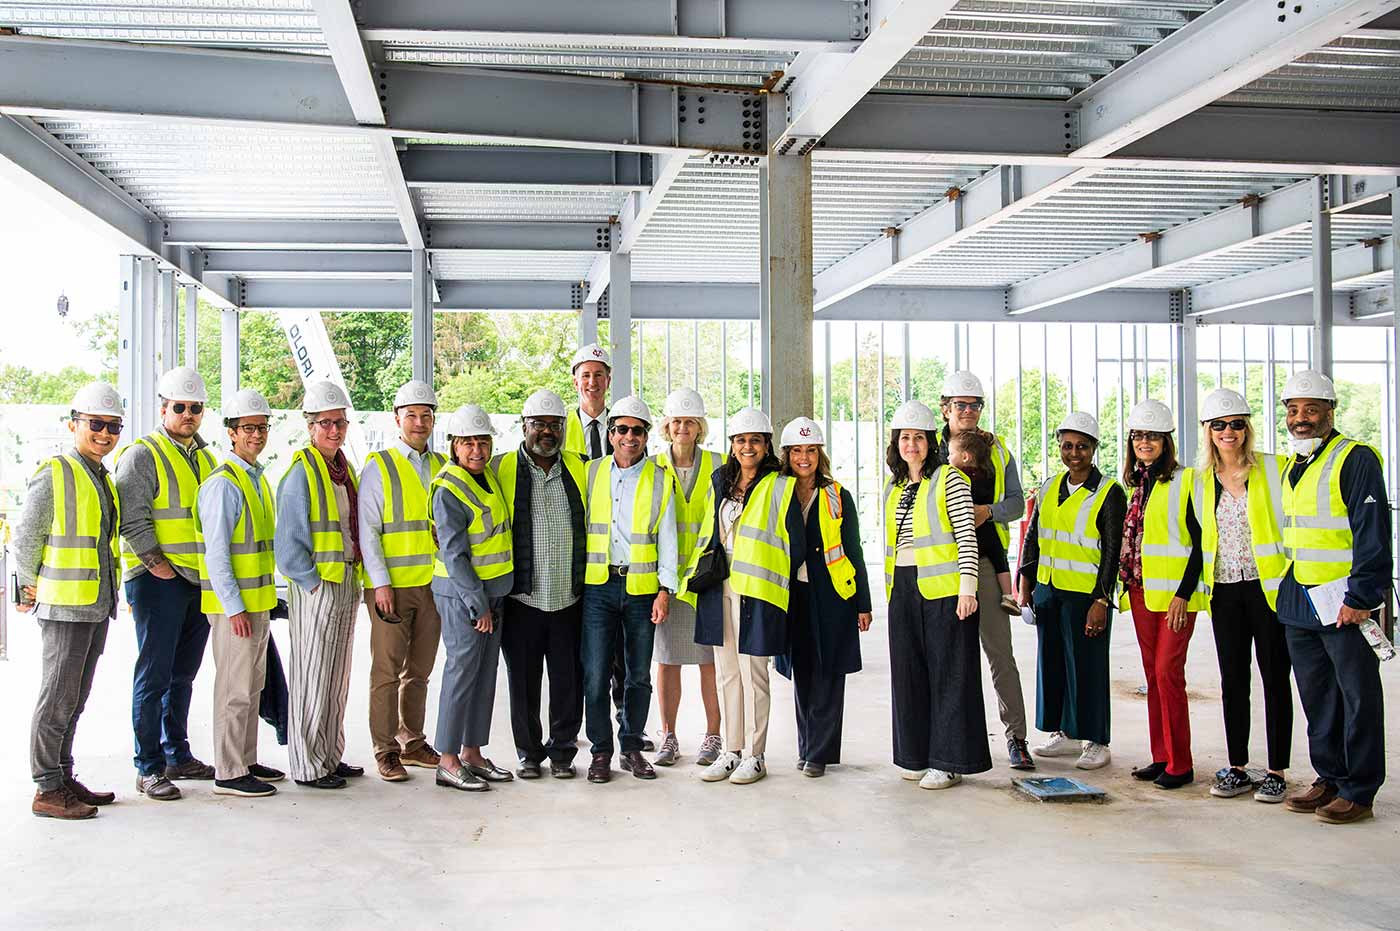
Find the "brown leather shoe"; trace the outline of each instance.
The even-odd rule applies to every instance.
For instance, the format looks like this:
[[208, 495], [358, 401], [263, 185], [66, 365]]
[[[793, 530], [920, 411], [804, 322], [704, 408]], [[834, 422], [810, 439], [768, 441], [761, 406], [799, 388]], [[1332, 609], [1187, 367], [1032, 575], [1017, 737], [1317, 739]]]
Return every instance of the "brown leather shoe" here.
[[405, 781], [409, 779], [409, 775], [402, 764], [399, 753], [391, 751], [376, 760], [379, 774], [383, 780], [393, 782]]
[[592, 783], [608, 783], [611, 779], [611, 754], [605, 753], [594, 753], [587, 774], [588, 781]]
[[1372, 818], [1373, 814], [1372, 808], [1338, 797], [1328, 803], [1316, 809], [1316, 815], [1319, 820], [1331, 824], [1348, 824]]
[[1284, 803], [1286, 808], [1291, 811], [1301, 813], [1313, 813], [1336, 798], [1338, 790], [1334, 785], [1317, 779], [1307, 791], [1289, 797]]
[[111, 804], [117, 799], [114, 792], [94, 792], [74, 778], [68, 776], [65, 780], [65, 785], [79, 801], [87, 805], [99, 807]]
[[177, 766], [167, 766], [164, 775], [169, 780], [213, 780], [215, 776], [215, 768], [197, 759], [193, 758]]
[[406, 766], [412, 766], [436, 769], [440, 760], [440, 754], [428, 744], [425, 743], [411, 751], [406, 751], [400, 754], [401, 763]]
[[622, 752], [620, 764], [623, 770], [631, 772], [637, 779], [656, 779], [656, 773], [651, 763], [645, 759], [639, 751]]
[[31, 806], [32, 812], [35, 816], [65, 820], [81, 820], [94, 817], [97, 813], [97, 808], [78, 799], [66, 785], [58, 789], [46, 792], [37, 791]]

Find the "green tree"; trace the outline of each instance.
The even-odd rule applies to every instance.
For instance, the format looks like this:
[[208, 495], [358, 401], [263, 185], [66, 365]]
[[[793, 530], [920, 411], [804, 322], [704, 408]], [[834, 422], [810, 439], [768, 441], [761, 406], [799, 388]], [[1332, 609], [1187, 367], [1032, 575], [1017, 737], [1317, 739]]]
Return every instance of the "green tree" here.
[[1023, 369], [1021, 373], [1021, 448], [1016, 451], [1017, 411], [1016, 379], [1007, 380], [997, 391], [996, 406], [998, 431], [1017, 455], [1023, 482], [1028, 488], [1036, 487], [1057, 470], [1059, 458], [1054, 442], [1053, 432], [1067, 412], [1067, 387], [1063, 380], [1052, 372], [1046, 382], [1046, 415], [1042, 418], [1041, 401], [1042, 373], [1040, 369]]
[[36, 372], [26, 367], [6, 364], [0, 368], [0, 404], [69, 404], [78, 388], [97, 379], [97, 374], [77, 366], [68, 366], [57, 372]]

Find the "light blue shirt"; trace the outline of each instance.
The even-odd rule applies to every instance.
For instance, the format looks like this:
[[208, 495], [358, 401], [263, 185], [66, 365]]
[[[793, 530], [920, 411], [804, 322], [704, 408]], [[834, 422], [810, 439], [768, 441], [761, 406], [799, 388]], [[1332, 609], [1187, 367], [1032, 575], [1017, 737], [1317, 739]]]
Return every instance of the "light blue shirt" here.
[[[614, 458], [610, 471], [612, 507], [609, 554], [609, 565], [623, 565], [628, 563], [630, 554], [630, 540], [634, 499], [642, 468], [649, 461], [645, 456], [632, 466], [626, 468], [620, 467]], [[658, 573], [660, 585], [674, 592], [678, 588], [677, 577], [678, 547], [673, 495], [667, 499], [661, 518], [658, 537]], [[667, 480], [664, 472], [658, 468], [657, 482]]]
[[[384, 498], [382, 469], [376, 464], [363, 469], [358, 488], [358, 508], [361, 557], [372, 587], [390, 586], [390, 576], [382, 545]], [[432, 464], [425, 452], [419, 453], [400, 438], [391, 448], [404, 455], [419, 478], [426, 492], [434, 477]]]
[[[196, 511], [205, 546], [204, 560], [212, 587], [228, 617], [245, 611], [244, 604], [231, 563], [230, 546], [234, 529], [244, 509], [244, 499], [241, 490], [231, 481], [220, 480], [203, 483], [198, 490]], [[262, 464], [250, 464], [236, 456], [228, 458], [229, 463], [242, 467], [250, 476], [255, 489], [259, 489], [263, 470]]]

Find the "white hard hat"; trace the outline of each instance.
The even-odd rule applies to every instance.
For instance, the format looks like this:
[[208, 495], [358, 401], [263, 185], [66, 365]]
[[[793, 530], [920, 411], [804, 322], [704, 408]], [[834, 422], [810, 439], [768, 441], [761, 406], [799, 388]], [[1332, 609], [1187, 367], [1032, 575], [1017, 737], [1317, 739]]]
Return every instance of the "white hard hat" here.
[[465, 437], [486, 435], [497, 436], [498, 432], [495, 428], [488, 414], [481, 406], [474, 404], [464, 404], [446, 418], [446, 432], [449, 437]]
[[820, 426], [811, 418], [803, 417], [798, 417], [789, 422], [782, 432], [780, 444], [781, 448], [803, 445], [825, 445], [823, 433]]
[[436, 410], [438, 403], [436, 394], [432, 386], [426, 382], [414, 379], [407, 382], [397, 390], [392, 407], [396, 411], [402, 407], [414, 405], [426, 405]]
[[1219, 387], [1206, 396], [1201, 406], [1200, 419], [1202, 423], [1225, 417], [1244, 416], [1251, 416], [1251, 410], [1245, 398], [1236, 391]]
[[124, 412], [121, 396], [116, 388], [108, 382], [96, 381], [85, 385], [76, 392], [71, 404], [71, 410], [78, 413], [122, 417]]
[[317, 413], [330, 410], [341, 409], [349, 409], [351, 405], [348, 395], [344, 389], [330, 380], [321, 380], [308, 385], [305, 392], [302, 409], [304, 413]]
[[956, 371], [949, 374], [944, 381], [942, 389], [942, 396], [946, 398], [959, 397], [974, 397], [979, 399], [986, 398], [980, 379], [970, 371]]
[[533, 393], [526, 399], [521, 412], [522, 417], [542, 416], [562, 418], [566, 416], [565, 406], [559, 395], [547, 389], [539, 389]]
[[931, 433], [937, 430], [937, 422], [933, 411], [925, 404], [917, 400], [908, 400], [894, 410], [890, 426], [892, 430], [912, 429], [921, 430]]
[[610, 371], [612, 366], [610, 356], [606, 349], [596, 343], [591, 343], [579, 348], [573, 356], [571, 364], [571, 373], [576, 370], [579, 365], [588, 362], [597, 362], [602, 364]]
[[1338, 400], [1332, 379], [1323, 373], [1315, 370], [1304, 370], [1294, 374], [1287, 380], [1280, 400], [1286, 402], [1292, 399], [1311, 398], [1326, 400], [1334, 403]]
[[1076, 432], [1089, 436], [1097, 442], [1100, 438], [1099, 423], [1095, 417], [1085, 412], [1075, 411], [1066, 415], [1057, 429], [1056, 434], [1067, 431]]
[[670, 393], [665, 400], [663, 412], [664, 416], [669, 418], [682, 417], [701, 418], [706, 416], [703, 398], [697, 391], [689, 388], [678, 388]]
[[183, 366], [169, 370], [162, 375], [157, 384], [157, 395], [161, 398], [168, 400], [207, 402], [207, 393], [204, 381], [193, 367]]
[[771, 435], [774, 431], [770, 418], [761, 410], [751, 407], [745, 407], [728, 420], [728, 434], [730, 438], [740, 434], [751, 433], [758, 433]]
[[1175, 424], [1172, 412], [1164, 403], [1153, 399], [1145, 399], [1133, 407], [1128, 416], [1126, 424], [1129, 430], [1139, 430], [1163, 433], [1175, 432]]
[[621, 417], [635, 418], [642, 421], [650, 428], [652, 417], [649, 407], [638, 397], [634, 395], [629, 395], [614, 402], [608, 410], [608, 418], [610, 422], [615, 419]]
[[222, 407], [221, 413], [225, 419], [235, 419], [247, 416], [261, 415], [270, 417], [272, 413], [270, 404], [262, 394], [252, 389], [242, 389], [234, 394]]

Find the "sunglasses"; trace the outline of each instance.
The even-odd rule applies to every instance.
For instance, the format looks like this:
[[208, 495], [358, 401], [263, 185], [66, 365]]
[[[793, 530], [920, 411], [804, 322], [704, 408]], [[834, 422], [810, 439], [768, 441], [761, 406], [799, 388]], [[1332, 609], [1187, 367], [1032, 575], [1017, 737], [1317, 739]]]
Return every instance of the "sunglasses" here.
[[202, 413], [205, 405], [200, 402], [193, 402], [189, 403], [181, 402], [173, 402], [169, 405], [175, 414], [183, 414], [187, 411], [194, 415], [198, 415]]
[[984, 408], [984, 402], [980, 401], [968, 402], [955, 401], [951, 402], [954, 409], [959, 412], [981, 412]]
[[98, 433], [107, 432], [114, 436], [119, 436], [123, 428], [122, 422], [118, 421], [107, 421], [89, 418], [75, 418], [76, 422], [86, 422], [93, 433]]
[[615, 424], [610, 429], [619, 436], [625, 436], [631, 434], [640, 437], [644, 437], [648, 432], [648, 427], [640, 425], [631, 426], [627, 425]]
[[1221, 432], [1227, 429], [1238, 432], [1244, 430], [1248, 425], [1248, 421], [1244, 419], [1234, 419], [1229, 421], [1221, 420], [1212, 420], [1209, 425], [1212, 432]]
[[1129, 437], [1131, 442], [1146, 441], [1157, 442], [1162, 441], [1166, 438], [1163, 433], [1151, 431], [1131, 431]]

